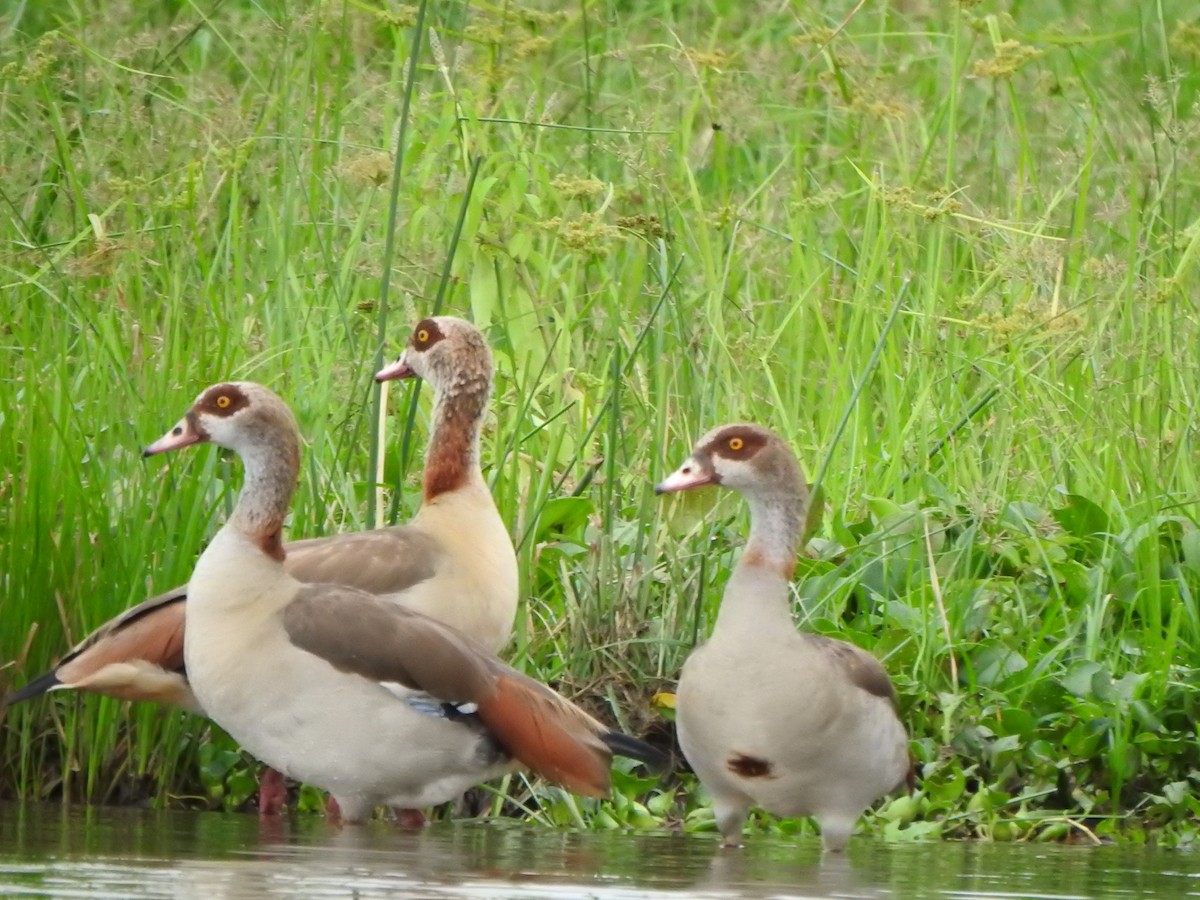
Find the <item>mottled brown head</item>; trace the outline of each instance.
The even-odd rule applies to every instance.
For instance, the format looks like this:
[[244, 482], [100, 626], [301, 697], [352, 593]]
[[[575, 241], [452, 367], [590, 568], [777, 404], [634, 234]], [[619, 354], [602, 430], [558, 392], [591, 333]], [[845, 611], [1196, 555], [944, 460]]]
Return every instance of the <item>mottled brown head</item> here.
[[398, 361], [376, 374], [377, 382], [402, 377], [421, 377], [434, 388], [435, 404], [424, 478], [424, 497], [426, 502], [459, 488], [478, 470], [479, 434], [492, 389], [493, 363], [490, 348], [479, 329], [462, 319], [448, 316], [425, 318], [415, 326], [407, 346]]
[[696, 444], [691, 455], [678, 470], [655, 487], [656, 493], [676, 492], [711, 485], [721, 485], [744, 494], [769, 493], [793, 495], [806, 493], [804, 478], [794, 454], [784, 440], [765, 427], [747, 423], [724, 425], [707, 433]]
[[415, 326], [405, 349], [397, 361], [381, 370], [375, 377], [380, 382], [400, 378], [419, 377], [429, 382], [436, 392], [476, 389], [489, 390], [492, 377], [492, 359], [490, 350], [481, 332], [472, 324], [462, 319], [448, 316], [424, 318]]

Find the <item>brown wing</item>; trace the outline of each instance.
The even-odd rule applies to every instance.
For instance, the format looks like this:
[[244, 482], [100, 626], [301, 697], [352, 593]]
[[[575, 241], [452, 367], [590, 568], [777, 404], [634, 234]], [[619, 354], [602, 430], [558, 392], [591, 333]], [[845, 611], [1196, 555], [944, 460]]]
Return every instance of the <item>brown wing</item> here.
[[451, 703], [479, 702], [493, 678], [492, 667], [502, 665], [466, 636], [443, 623], [358, 590], [335, 584], [303, 584], [292, 602], [283, 610], [283, 624], [290, 639], [295, 645], [328, 661], [337, 669], [377, 681], [396, 682]]
[[854, 645], [847, 642], [819, 635], [809, 635], [814, 641], [843, 671], [849, 680], [864, 691], [889, 701], [893, 708], [898, 710], [898, 697], [886, 671], [880, 662], [870, 653]]
[[435, 538], [410, 526], [396, 526], [389, 528], [309, 539], [287, 543], [285, 566], [290, 575], [303, 582], [347, 585], [372, 594], [388, 594], [400, 592], [434, 576], [444, 553]]
[[[56, 667], [0, 700], [0, 706], [8, 706], [59, 687], [90, 691], [129, 700], [168, 702], [195, 709], [195, 700], [187, 686], [183, 660], [184, 604], [187, 586], [181, 586], [136, 605], [100, 626], [69, 652]], [[340, 583], [381, 594], [400, 592], [433, 576], [443, 554], [435, 539], [406, 525], [374, 531], [310, 539], [287, 544], [286, 568], [300, 581]]]
[[72, 649], [54, 668], [4, 699], [5, 706], [27, 699], [59, 686], [92, 691], [131, 700], [150, 700], [194, 707], [195, 701], [186, 685], [183, 653], [185, 588], [178, 588], [142, 602], [100, 626]]
[[480, 719], [504, 749], [526, 766], [569, 790], [596, 797], [608, 793], [611, 751], [605, 741], [605, 729], [583, 711], [548, 688], [505, 665], [466, 636], [437, 621], [366, 594], [331, 585], [304, 585], [283, 613], [284, 626], [293, 644], [330, 662], [335, 668], [377, 681], [397, 682], [447, 702], [476, 704]]

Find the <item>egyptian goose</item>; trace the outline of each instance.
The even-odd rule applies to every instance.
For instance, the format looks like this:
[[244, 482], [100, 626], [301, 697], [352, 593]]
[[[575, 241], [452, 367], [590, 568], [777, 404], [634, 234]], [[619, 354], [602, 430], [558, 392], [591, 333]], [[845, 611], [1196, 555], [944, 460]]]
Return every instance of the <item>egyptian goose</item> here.
[[[144, 451], [148, 456], [207, 441], [237, 452], [245, 467], [244, 485], [232, 515], [201, 554], [188, 585], [185, 661], [191, 688], [204, 711], [253, 755], [284, 774], [329, 790], [346, 821], [361, 821], [379, 804], [416, 808], [450, 800], [472, 785], [524, 766], [575, 792], [598, 797], [609, 790], [609, 762], [614, 751], [655, 762], [660, 754], [646, 745], [608, 729], [551, 690], [502, 663], [481, 644], [443, 622], [370, 593], [346, 585], [304, 583], [287, 572], [282, 528], [297, 480], [300, 456], [299, 430], [288, 406], [261, 384], [221, 383], [205, 390], [175, 427]], [[418, 350], [433, 342], [436, 332], [428, 324], [417, 330]]]
[[[518, 600], [518, 569], [513, 545], [479, 469], [479, 436], [492, 388], [492, 357], [483, 335], [470, 323], [450, 316], [420, 321], [399, 360], [376, 375], [377, 381], [417, 376], [429, 382], [434, 389], [433, 426], [426, 456], [423, 503], [411, 524], [287, 543], [286, 569], [300, 581], [339, 583], [362, 589], [447, 622], [497, 653], [510, 637]], [[180, 587], [140, 603], [94, 630], [51, 670], [0, 701], [2, 707], [57, 689], [83, 690], [129, 700], [152, 700], [200, 711], [183, 672], [185, 587]]]
[[843, 850], [858, 817], [867, 806], [911, 777], [907, 732], [898, 715], [896, 693], [882, 665], [872, 655], [847, 642], [795, 630], [788, 593], [807, 511], [807, 487], [795, 455], [779, 436], [758, 425], [736, 424], [717, 428], [701, 438], [684, 464], [655, 488], [657, 494], [720, 484], [741, 494], [750, 505], [751, 525], [748, 542], [727, 584], [712, 636], [690, 654], [683, 667], [676, 696], [676, 723], [683, 754], [711, 795], [723, 847], [739, 847], [742, 827], [751, 805], [783, 816], [812, 816], [818, 821], [826, 850]]

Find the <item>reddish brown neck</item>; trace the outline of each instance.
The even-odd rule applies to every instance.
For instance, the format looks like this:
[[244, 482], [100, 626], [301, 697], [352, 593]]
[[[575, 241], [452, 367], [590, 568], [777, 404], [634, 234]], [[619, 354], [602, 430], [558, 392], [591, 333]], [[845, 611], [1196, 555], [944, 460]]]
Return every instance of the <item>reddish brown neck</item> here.
[[490, 384], [485, 383], [461, 387], [453, 393], [439, 394], [435, 403], [432, 434], [426, 456], [424, 478], [424, 502], [428, 503], [441, 495], [461, 488], [479, 469], [479, 439], [481, 423], [490, 392]]

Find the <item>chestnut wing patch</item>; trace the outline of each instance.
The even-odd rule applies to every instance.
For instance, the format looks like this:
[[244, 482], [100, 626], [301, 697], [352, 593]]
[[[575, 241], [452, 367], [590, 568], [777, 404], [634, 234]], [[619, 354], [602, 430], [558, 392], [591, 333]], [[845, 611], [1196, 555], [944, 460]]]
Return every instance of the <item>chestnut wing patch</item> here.
[[[183, 646], [185, 586], [146, 600], [102, 625], [78, 644], [51, 670], [0, 700], [0, 708], [32, 698], [62, 685], [86, 689], [93, 678], [111, 665], [145, 661], [168, 672], [184, 674]], [[140, 700], [163, 698], [116, 693], [120, 698]]]
[[55, 668], [63, 680], [69, 682], [111, 663], [132, 660], [146, 660], [168, 671], [183, 672], [184, 662], [183, 653], [184, 605], [187, 587], [180, 587], [144, 601], [101, 626], [77, 645]]
[[[437, 621], [360, 591], [332, 584], [303, 585], [281, 615], [285, 630], [293, 645], [322, 658], [338, 670], [385, 683], [394, 682], [425, 693], [460, 714], [472, 707], [493, 741], [530, 769], [574, 792], [599, 797], [608, 792], [611, 750], [605, 741], [607, 729], [545, 686], [506, 666], [466, 636]], [[442, 714], [454, 714], [443, 704]], [[618, 742], [628, 752], [628, 742]]]

